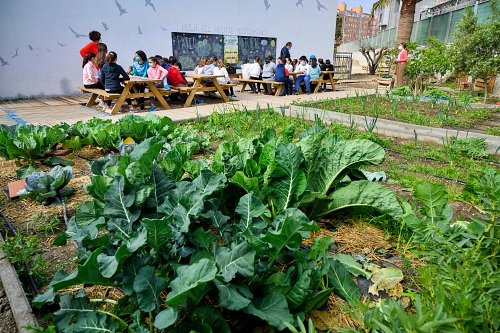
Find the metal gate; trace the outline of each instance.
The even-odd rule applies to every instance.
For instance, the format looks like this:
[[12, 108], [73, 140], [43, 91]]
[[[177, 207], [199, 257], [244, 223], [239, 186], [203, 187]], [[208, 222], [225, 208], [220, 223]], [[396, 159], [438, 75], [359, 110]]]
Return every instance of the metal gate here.
[[351, 79], [352, 65], [352, 53], [342, 52], [337, 52], [334, 57], [333, 66], [334, 66], [335, 78]]

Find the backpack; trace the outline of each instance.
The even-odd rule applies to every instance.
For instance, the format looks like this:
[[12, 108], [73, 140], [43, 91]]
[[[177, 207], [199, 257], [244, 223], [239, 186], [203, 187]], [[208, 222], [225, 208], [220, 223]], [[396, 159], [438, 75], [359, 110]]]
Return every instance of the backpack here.
[[285, 68], [284, 67], [284, 72], [286, 77], [288, 77], [290, 75], [288, 70]]

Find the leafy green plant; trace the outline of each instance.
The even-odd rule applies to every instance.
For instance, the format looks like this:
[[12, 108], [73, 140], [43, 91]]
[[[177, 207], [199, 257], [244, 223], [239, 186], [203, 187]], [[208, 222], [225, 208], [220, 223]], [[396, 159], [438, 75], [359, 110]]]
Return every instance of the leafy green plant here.
[[[325, 303], [333, 290], [352, 304], [359, 302], [360, 294], [343, 265], [329, 256], [327, 248], [334, 241], [328, 238], [318, 240], [310, 249], [301, 247], [303, 237], [307, 237], [319, 227], [299, 210], [292, 207], [283, 207], [275, 217], [255, 194], [238, 195], [224, 174], [202, 169], [195, 178], [191, 173], [178, 182], [171, 180], [160, 164], [171, 157], [166, 153], [160, 163], [155, 162], [165, 143], [165, 138], [156, 137], [145, 140], [124, 156], [108, 155], [94, 162], [91, 168], [94, 175], [85, 190], [94, 199], [79, 206], [64, 237], [59, 237], [55, 243], [62, 244], [67, 237], [80, 244], [78, 269], [70, 275], [64, 272], [57, 273], [46, 292], [35, 299], [34, 304], [39, 306], [48, 302], [57, 302], [60, 308], [53, 315], [53, 320], [61, 331], [68, 332], [83, 329], [101, 330], [140, 331], [155, 330], [174, 332], [229, 332], [231, 320], [244, 321], [250, 316], [253, 325], [259, 324], [285, 329], [284, 322], [295, 323], [304, 319], [304, 315]], [[55, 295], [59, 290], [83, 283], [87, 285], [115, 286], [124, 292], [124, 297], [111, 308], [104, 310], [101, 305], [107, 300], [90, 300], [81, 293], [77, 295]], [[151, 326], [145, 324], [146, 317]]]
[[298, 207], [312, 220], [341, 209], [356, 206], [370, 206], [398, 220], [402, 213], [400, 205], [391, 190], [377, 183], [371, 182], [357, 169], [365, 165], [376, 165], [383, 162], [385, 155], [383, 148], [369, 140], [344, 140], [338, 136], [329, 134], [325, 128], [316, 126], [302, 133], [297, 143], [291, 143], [293, 136], [293, 128], [289, 129], [279, 141], [274, 130], [269, 129], [263, 132], [261, 136], [245, 139], [233, 144], [222, 143], [214, 155], [210, 169], [215, 172], [224, 173], [234, 185], [248, 193], [253, 193], [269, 207], [273, 218], [287, 207]]
[[7, 239], [2, 245], [2, 249], [8, 257], [10, 262], [16, 269], [17, 274], [23, 279], [29, 274], [37, 285], [44, 285], [49, 277], [47, 273], [48, 263], [42, 256], [44, 249], [39, 247], [41, 240], [36, 236], [27, 236], [17, 235]]
[[445, 98], [449, 98], [449, 93], [445, 91], [438, 89], [428, 89], [423, 93], [430, 98], [435, 99]]
[[414, 197], [425, 205], [421, 212], [425, 216], [423, 220], [411, 212], [411, 208], [406, 204], [403, 220], [414, 232], [413, 239], [415, 247], [433, 249], [425, 253], [424, 259], [428, 262], [427, 266], [420, 269], [422, 294], [428, 303], [428, 307], [440, 306], [451, 317], [457, 318], [454, 325], [461, 332], [476, 332], [495, 331], [500, 328], [500, 309], [497, 305], [500, 291], [497, 287], [500, 283], [499, 263], [497, 259], [500, 248], [498, 240], [500, 236], [500, 175], [497, 170], [490, 169], [485, 172], [477, 185], [468, 189], [482, 201], [478, 208], [483, 213], [471, 217], [472, 222], [458, 221], [450, 225], [452, 210], [447, 202], [445, 186], [425, 183], [416, 188]]
[[401, 96], [408, 96], [412, 95], [412, 91], [411, 91], [410, 87], [406, 86], [400, 86], [402, 87], [397, 87], [392, 89], [391, 92], [392, 95]]
[[41, 125], [24, 125], [20, 124], [9, 126], [0, 124], [0, 156], [8, 160], [15, 159], [27, 162], [32, 165], [36, 159], [43, 158], [48, 150], [53, 149], [58, 143], [63, 142], [66, 138], [66, 133], [63, 127], [59, 126], [50, 127]]
[[62, 200], [62, 198], [73, 194], [75, 190], [71, 188], [64, 188], [70, 181], [72, 177], [72, 167], [65, 167], [57, 166], [52, 168], [49, 174], [45, 174], [44, 172], [35, 172], [25, 178], [26, 184], [25, 188], [17, 193], [23, 198], [33, 198], [38, 201], [48, 203], [53, 199]]

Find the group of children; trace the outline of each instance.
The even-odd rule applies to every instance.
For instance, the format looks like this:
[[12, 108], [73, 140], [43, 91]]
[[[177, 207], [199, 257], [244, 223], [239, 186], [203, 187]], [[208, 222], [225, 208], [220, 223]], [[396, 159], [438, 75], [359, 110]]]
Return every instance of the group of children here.
[[[164, 58], [159, 55], [152, 57], [147, 57], [144, 51], [138, 50], [135, 54], [132, 65], [125, 71], [121, 66], [117, 64], [118, 56], [116, 52], [112, 51], [108, 52], [106, 44], [100, 43], [101, 35], [98, 31], [93, 31], [88, 34], [91, 41], [79, 51], [83, 58], [83, 83], [86, 88], [97, 88], [106, 90], [109, 93], [121, 93], [124, 89], [122, 82], [130, 79], [129, 75], [141, 76], [158, 80], [162, 80], [155, 85], [170, 91], [170, 85], [176, 87], [187, 87], [188, 85], [183, 72], [181, 72], [181, 65], [174, 56], [168, 58]], [[105, 102], [101, 100], [100, 104], [106, 112], [111, 110], [111, 99]], [[127, 103], [131, 112], [137, 111], [132, 105], [132, 100], [126, 99]], [[137, 102], [140, 106], [140, 110], [144, 110], [144, 98], [139, 98]], [[136, 87], [140, 93], [145, 91], [145, 83]], [[151, 111], [155, 110], [154, 99], [155, 98], [151, 97]], [[171, 100], [179, 98], [179, 94], [170, 94]]]
[[[334, 68], [329, 59], [324, 62], [321, 58], [317, 59], [314, 55], [310, 55], [309, 62], [306, 56], [301, 56], [298, 60], [294, 59], [278, 57], [276, 65], [273, 61], [273, 57], [270, 55], [266, 57], [264, 64], [262, 63], [260, 57], [256, 56], [253, 63], [249, 63], [248, 59], [243, 60], [241, 68], [242, 72], [242, 78], [245, 79], [282, 82], [285, 82], [285, 90], [281, 96], [287, 95], [298, 94], [298, 90], [301, 83], [304, 82], [306, 86], [306, 93], [309, 94], [311, 90], [311, 80], [318, 80], [322, 71], [333, 71]], [[260, 83], [248, 82], [251, 89], [254, 94], [261, 94]], [[264, 84], [264, 94], [273, 94], [272, 84]], [[296, 73], [297, 77], [294, 84], [292, 72]], [[319, 91], [326, 90], [326, 84], [325, 82]]]

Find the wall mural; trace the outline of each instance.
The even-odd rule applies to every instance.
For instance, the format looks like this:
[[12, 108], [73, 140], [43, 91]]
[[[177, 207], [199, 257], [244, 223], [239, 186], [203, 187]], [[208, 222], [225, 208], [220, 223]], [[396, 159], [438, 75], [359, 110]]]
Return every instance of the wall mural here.
[[[256, 55], [263, 59], [268, 55], [276, 55], [278, 38], [256, 36], [269, 36], [270, 31], [264, 23], [266, 19], [260, 19], [254, 22], [245, 20], [241, 23], [213, 24], [209, 21], [199, 21], [194, 24], [192, 20], [185, 22], [176, 19], [172, 22], [159, 20], [155, 30], [152, 16], [161, 14], [166, 4], [153, 0], [145, 0], [139, 3], [129, 0], [116, 0], [105, 3], [89, 0], [89, 13], [98, 14], [93, 24], [82, 24], [87, 14], [82, 12], [81, 17], [76, 13], [59, 28], [57, 33], [51, 32], [53, 38], [42, 43], [31, 40], [29, 35], [23, 35], [15, 39], [24, 45], [16, 45], [13, 40], [5, 45], [0, 56], [0, 68], [8, 71], [3, 73], [13, 77], [18, 75], [11, 74], [11, 68], [27, 57], [44, 58], [50, 52], [62, 52], [65, 56], [71, 54], [88, 43], [88, 31], [96, 29], [103, 34], [103, 40], [111, 45], [117, 40], [117, 32], [137, 36], [131, 41], [136, 45], [141, 44], [137, 38], [143, 38], [160, 33], [171, 34], [172, 40], [172, 54], [175, 55], [185, 70], [191, 70], [197, 65], [200, 58], [215, 55], [228, 63], [235, 64], [239, 69], [243, 60], [248, 59], [251, 63]], [[1, 98], [15, 96], [31, 96], [57, 93], [54, 89], [57, 85], [62, 93], [76, 93], [75, 88], [80, 82], [80, 59], [77, 55], [71, 65], [75, 72], [67, 73], [54, 71], [55, 63], [50, 63], [52, 72], [60, 78], [53, 77], [47, 83], [44, 72], [35, 73], [39, 83], [35, 88], [21, 80], [7, 89], [0, 89]], [[302, 13], [320, 12], [327, 13], [333, 2], [329, 0], [294, 0], [290, 9], [290, 17], [305, 15]], [[31, 12], [9, 0], [11, 20], [34, 22], [32, 18], [38, 17], [41, 6]], [[263, 16], [272, 15], [285, 0], [259, 0], [255, 2]], [[159, 53], [165, 56], [170, 55], [161, 52], [164, 48], [155, 42], [147, 53]], [[287, 34], [276, 33], [281, 42], [287, 40], [296, 41]], [[57, 11], [58, 17], [63, 17], [65, 11]], [[129, 58], [127, 54], [121, 58], [123, 62]], [[133, 25], [129, 20], [135, 18], [137, 22]], [[41, 15], [50, 21], [50, 15]], [[3, 14], [2, 18], [8, 18], [10, 14]], [[27, 85], [33, 88], [26, 89]]]

